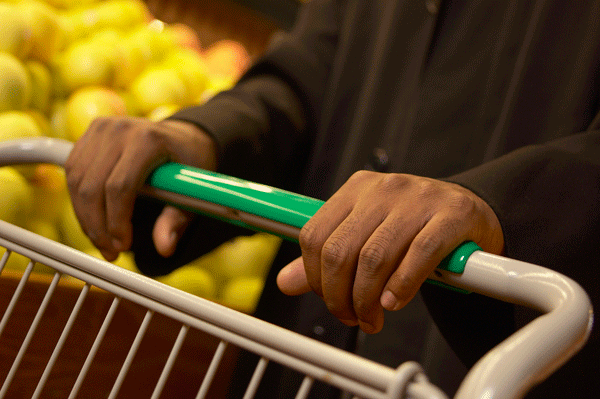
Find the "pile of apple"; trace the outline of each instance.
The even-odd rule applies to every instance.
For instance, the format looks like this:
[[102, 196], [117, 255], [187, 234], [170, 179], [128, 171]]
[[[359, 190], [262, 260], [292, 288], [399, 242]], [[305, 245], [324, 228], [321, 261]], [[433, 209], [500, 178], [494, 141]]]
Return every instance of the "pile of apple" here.
[[[204, 49], [195, 31], [183, 24], [166, 24], [153, 18], [142, 0], [0, 0], [0, 141], [45, 136], [77, 141], [95, 117], [129, 115], [158, 120], [164, 119], [183, 107], [202, 103], [220, 91], [231, 87], [249, 65], [250, 57], [241, 43], [224, 39]], [[53, 165], [0, 166], [0, 219], [14, 224], [97, 257], [102, 257], [82, 231], [70, 203], [63, 169]], [[197, 295], [216, 300], [238, 309], [251, 312], [261, 291], [265, 275], [279, 244], [279, 239], [266, 233], [237, 238], [202, 258], [164, 277], [161, 281]], [[133, 271], [137, 271], [132, 255], [124, 252], [114, 263]], [[25, 258], [12, 254], [5, 268], [21, 270], [26, 266]], [[37, 265], [36, 272], [50, 271], [42, 265]]]

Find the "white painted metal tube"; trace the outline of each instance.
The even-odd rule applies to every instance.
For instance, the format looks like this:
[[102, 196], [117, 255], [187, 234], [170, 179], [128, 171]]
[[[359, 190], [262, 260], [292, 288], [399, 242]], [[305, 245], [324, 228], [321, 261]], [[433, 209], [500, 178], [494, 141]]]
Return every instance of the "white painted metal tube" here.
[[439, 280], [454, 286], [496, 298], [508, 302], [526, 306], [545, 313], [515, 333], [484, 356], [471, 370], [461, 385], [456, 397], [461, 399], [486, 398], [492, 399], [509, 398], [520, 398], [532, 387], [546, 378], [563, 364], [584, 345], [591, 331], [593, 320], [593, 309], [588, 296], [578, 283], [563, 275], [542, 267], [477, 251], [468, 260], [463, 275], [458, 275], [442, 271], [443, 277]]

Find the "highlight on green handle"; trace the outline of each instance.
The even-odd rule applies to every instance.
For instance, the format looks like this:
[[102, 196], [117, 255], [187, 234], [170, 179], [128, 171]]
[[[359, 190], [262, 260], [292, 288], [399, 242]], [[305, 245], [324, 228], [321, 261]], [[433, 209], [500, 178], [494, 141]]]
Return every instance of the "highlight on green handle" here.
[[[276, 188], [213, 172], [176, 163], [167, 163], [157, 168], [148, 179], [148, 184], [155, 188], [209, 202], [232, 209], [248, 213], [286, 225], [301, 229], [304, 225], [318, 210], [324, 203], [323, 201]], [[481, 248], [473, 242], [469, 241], [462, 244], [449, 254], [440, 264], [437, 268], [459, 274], [463, 272], [467, 261], [470, 255]], [[456, 289], [438, 281], [428, 280], [429, 282], [447, 287], [452, 289]], [[239, 221], [226, 220], [239, 225]]]

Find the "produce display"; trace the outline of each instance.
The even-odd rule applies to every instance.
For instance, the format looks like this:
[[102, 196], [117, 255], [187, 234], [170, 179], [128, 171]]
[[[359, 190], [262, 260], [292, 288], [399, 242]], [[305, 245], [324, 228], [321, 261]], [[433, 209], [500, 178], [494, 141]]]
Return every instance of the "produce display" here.
[[[204, 47], [193, 29], [181, 23], [167, 24], [154, 19], [142, 0], [0, 0], [0, 141], [29, 137], [45, 136], [77, 141], [95, 117], [132, 115], [157, 121], [166, 118], [183, 107], [202, 103], [220, 91], [229, 88], [249, 66], [250, 58], [243, 45], [233, 40], [222, 40]], [[97, 257], [102, 256], [82, 231], [69, 200], [64, 171], [56, 165], [38, 164], [0, 167], [0, 219], [4, 220]], [[158, 279], [183, 290], [249, 312], [253, 310], [263, 285], [265, 274], [280, 243], [279, 238], [263, 233], [247, 237], [239, 237], [197, 260]], [[138, 272], [132, 254], [123, 252], [114, 264]], [[20, 270], [26, 268], [26, 259], [13, 253], [5, 268]], [[49, 269], [37, 264], [35, 272], [46, 273]]]

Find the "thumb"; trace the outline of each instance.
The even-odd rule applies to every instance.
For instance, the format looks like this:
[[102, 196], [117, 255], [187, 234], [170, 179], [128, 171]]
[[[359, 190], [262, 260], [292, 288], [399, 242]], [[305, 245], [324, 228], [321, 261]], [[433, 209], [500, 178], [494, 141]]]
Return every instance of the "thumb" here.
[[175, 252], [177, 244], [182, 235], [194, 216], [194, 214], [171, 206], [165, 206], [165, 207], [155, 222], [153, 230], [153, 241], [158, 253], [164, 257], [169, 257]]
[[283, 268], [282, 268], [277, 277], [277, 284], [279, 288], [284, 294], [292, 296], [299, 295], [311, 291], [311, 288], [308, 283], [302, 258], [301, 256], [291, 262]]

